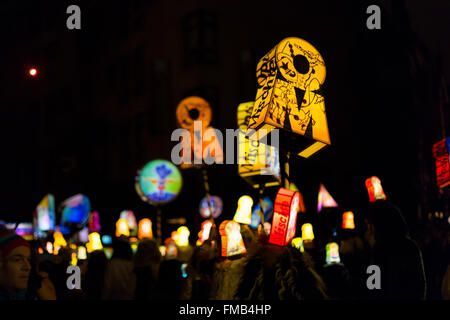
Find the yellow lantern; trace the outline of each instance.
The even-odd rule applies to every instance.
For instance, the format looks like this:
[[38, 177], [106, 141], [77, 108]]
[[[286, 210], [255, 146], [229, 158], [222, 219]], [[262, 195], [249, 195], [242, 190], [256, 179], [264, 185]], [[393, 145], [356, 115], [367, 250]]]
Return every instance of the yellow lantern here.
[[67, 245], [66, 241], [63, 236], [61, 232], [58, 231], [53, 234], [54, 238], [53, 250], [53, 254], [58, 254], [60, 248], [62, 247], [66, 247]]
[[72, 251], [71, 258], [71, 265], [76, 266], [78, 262], [77, 257], [77, 253], [73, 252]]
[[178, 237], [177, 241], [176, 239], [176, 244], [181, 247], [182, 246], [188, 246], [189, 244], [189, 238], [190, 232], [188, 228], [184, 226], [182, 226], [177, 229]]
[[291, 240], [291, 245], [296, 248], [301, 252], [304, 252], [303, 239], [300, 237], [296, 237]]
[[326, 69], [324, 61], [317, 49], [303, 39], [290, 37], [283, 40], [261, 59], [258, 64], [256, 74], [258, 85], [254, 106], [247, 128], [256, 130], [265, 129], [269, 132], [275, 128], [283, 129], [281, 133], [288, 138], [287, 148], [306, 159], [324, 147], [330, 144], [329, 134], [326, 115], [324, 98], [320, 90], [326, 76]]
[[244, 224], [250, 225], [251, 223], [252, 208], [253, 202], [252, 198], [250, 196], [244, 195], [239, 198], [238, 203], [238, 207], [237, 209], [233, 220], [239, 223]]
[[304, 242], [310, 242], [314, 240], [313, 226], [309, 223], [304, 223], [301, 228], [302, 232], [302, 238]]
[[89, 242], [85, 244], [88, 252], [89, 253], [96, 250], [102, 250], [103, 248], [103, 247], [100, 236], [98, 233], [94, 232], [94, 233], [89, 234]]
[[139, 225], [138, 238], [141, 239], [147, 238], [151, 239], [153, 238], [152, 227], [152, 223], [150, 219], [146, 218], [143, 219], [139, 221]]
[[220, 224], [219, 231], [221, 238], [221, 255], [224, 257], [228, 257], [240, 254], [246, 253], [246, 249], [242, 238], [241, 231], [240, 233], [241, 227], [236, 221], [226, 220]]
[[248, 120], [250, 117], [254, 102], [247, 102], [239, 104], [237, 114], [239, 131], [238, 140], [239, 138], [238, 161], [238, 174], [251, 185], [255, 188], [259, 188], [261, 184], [266, 187], [279, 185], [281, 180], [279, 158], [279, 153], [278, 149], [260, 141], [258, 137], [246, 138], [245, 134], [247, 129]]
[[86, 260], [87, 258], [87, 252], [85, 247], [81, 246], [79, 246], [78, 249], [78, 260]]
[[342, 229], [355, 229], [354, 216], [354, 214], [350, 211], [343, 213], [342, 224]]
[[130, 236], [129, 225], [128, 227], [128, 222], [126, 219], [122, 218], [120, 218], [116, 223], [116, 237], [120, 237], [122, 235], [128, 237]]
[[330, 243], [329, 242], [326, 246], [326, 262], [327, 264], [336, 263], [340, 263], [339, 248], [338, 244], [334, 242]]

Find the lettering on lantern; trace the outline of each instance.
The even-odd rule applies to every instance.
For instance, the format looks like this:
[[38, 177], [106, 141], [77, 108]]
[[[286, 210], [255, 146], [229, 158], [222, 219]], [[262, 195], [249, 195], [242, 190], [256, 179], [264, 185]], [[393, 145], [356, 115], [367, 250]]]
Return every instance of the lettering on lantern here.
[[224, 257], [228, 257], [240, 254], [246, 253], [246, 249], [244, 244], [240, 230], [240, 224], [235, 221], [225, 220], [220, 224], [219, 231], [221, 238], [221, 255]]
[[294, 191], [283, 188], [280, 188], [275, 199], [274, 213], [270, 235], [268, 243], [277, 245], [284, 246], [295, 236], [297, 218], [297, 214], [299, 210], [301, 198], [299, 192]]
[[448, 139], [443, 139], [433, 145], [433, 150], [432, 148], [433, 155], [435, 159], [437, 184], [439, 188], [444, 188], [450, 184], [450, 165], [449, 161], [450, 137], [446, 138]]

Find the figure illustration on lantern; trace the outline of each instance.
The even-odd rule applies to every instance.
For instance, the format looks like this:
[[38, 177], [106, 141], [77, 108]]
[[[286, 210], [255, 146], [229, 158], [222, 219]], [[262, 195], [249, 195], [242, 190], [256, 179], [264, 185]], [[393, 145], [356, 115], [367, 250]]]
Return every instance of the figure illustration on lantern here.
[[227, 256], [231, 256], [244, 253], [246, 252], [242, 237], [240, 230], [240, 225], [234, 221], [230, 221], [225, 227], [225, 231], [228, 238], [227, 239], [227, 246], [226, 248]]
[[157, 184], [158, 191], [146, 195], [150, 198], [154, 199], [158, 201], [165, 201], [173, 198], [175, 194], [166, 190], [166, 184], [175, 182], [175, 179], [166, 179], [172, 172], [171, 168], [167, 168], [165, 164], [161, 164], [155, 168], [155, 170], [160, 179], [155, 179], [144, 177], [142, 180]]

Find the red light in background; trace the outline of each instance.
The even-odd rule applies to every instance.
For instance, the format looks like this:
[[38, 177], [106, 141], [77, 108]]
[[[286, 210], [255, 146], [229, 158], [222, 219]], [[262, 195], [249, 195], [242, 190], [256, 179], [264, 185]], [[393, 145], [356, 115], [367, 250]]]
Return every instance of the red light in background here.
[[29, 75], [34, 77], [35, 76], [37, 75], [37, 69], [33, 68], [30, 68], [29, 71]]

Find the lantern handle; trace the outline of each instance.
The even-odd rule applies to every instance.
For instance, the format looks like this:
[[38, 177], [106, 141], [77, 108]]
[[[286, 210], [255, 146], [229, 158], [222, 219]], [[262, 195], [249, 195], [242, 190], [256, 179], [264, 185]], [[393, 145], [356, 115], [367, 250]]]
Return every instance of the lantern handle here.
[[202, 170], [202, 174], [207, 200], [208, 209], [210, 213], [210, 219], [209, 219], [214, 225], [213, 209], [212, 211], [210, 196], [210, 190], [209, 185], [207, 172], [206, 168], [203, 168]]
[[259, 196], [260, 208], [259, 212], [260, 218], [260, 224], [263, 229], [264, 227], [264, 218], [263, 205], [263, 201], [264, 185], [262, 182], [260, 185], [259, 192]]
[[162, 238], [162, 234], [161, 229], [162, 231], [161, 220], [161, 207], [160, 205], [156, 205], [156, 215], [157, 239], [158, 244], [161, 244]]

